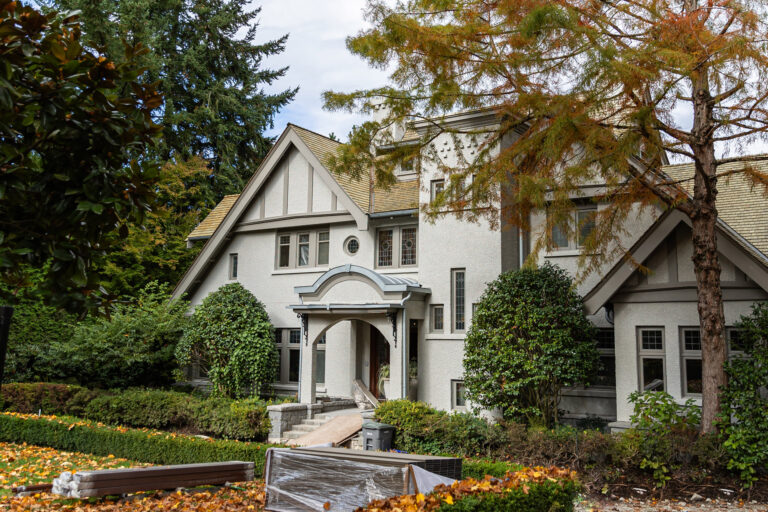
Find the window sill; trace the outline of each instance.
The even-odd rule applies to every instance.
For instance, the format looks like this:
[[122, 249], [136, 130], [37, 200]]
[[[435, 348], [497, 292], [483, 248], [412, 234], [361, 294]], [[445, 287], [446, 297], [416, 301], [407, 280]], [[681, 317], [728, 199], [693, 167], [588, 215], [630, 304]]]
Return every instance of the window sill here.
[[[569, 257], [580, 256], [584, 253], [582, 249], [564, 249], [562, 250], [555, 250], [544, 253], [544, 258], [550, 258]], [[595, 256], [600, 253], [594, 253], [589, 256]]]
[[298, 274], [319, 273], [323, 273], [329, 270], [329, 267], [305, 267], [307, 268], [302, 268], [280, 269], [272, 271], [271, 275], [283, 275]]

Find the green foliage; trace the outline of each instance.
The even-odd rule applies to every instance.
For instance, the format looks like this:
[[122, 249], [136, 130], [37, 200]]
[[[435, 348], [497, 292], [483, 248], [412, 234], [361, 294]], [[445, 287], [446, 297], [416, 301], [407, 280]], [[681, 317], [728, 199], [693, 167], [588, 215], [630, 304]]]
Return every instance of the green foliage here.
[[52, 420], [48, 418], [24, 418], [0, 413], [0, 442], [25, 443], [50, 447], [61, 450], [87, 453], [103, 456], [111, 455], [137, 461], [163, 465], [226, 461], [231, 460], [254, 461], [256, 466], [255, 470], [257, 474], [263, 472], [266, 452], [270, 445], [223, 440], [209, 440], [180, 435], [160, 434], [139, 430], [102, 427], [75, 420], [71, 422]]
[[467, 397], [475, 403], [489, 409], [501, 409], [506, 419], [524, 420], [531, 424], [549, 426], [557, 422], [560, 393], [563, 387], [576, 384], [588, 384], [597, 370], [599, 359], [594, 340], [595, 335], [593, 326], [585, 316], [581, 299], [573, 289], [573, 284], [567, 272], [546, 262], [542, 267], [504, 273], [488, 285], [478, 305], [465, 340], [464, 368]]
[[174, 350], [188, 321], [186, 314], [188, 306], [184, 301], [170, 300], [170, 287], [151, 282], [140, 291], [135, 303], [116, 305], [110, 318], [97, 318], [78, 324], [74, 330], [70, 341], [60, 343], [53, 347], [55, 358], [55, 378], [59, 380], [71, 380], [85, 386], [105, 389], [144, 386], [162, 387], [174, 383], [173, 373], [176, 368]]
[[477, 480], [481, 480], [488, 475], [497, 478], [503, 478], [507, 472], [517, 471], [523, 467], [518, 464], [503, 461], [485, 460], [473, 460], [469, 459], [462, 462], [462, 479], [473, 478]]
[[214, 393], [221, 396], [238, 397], [258, 393], [275, 381], [278, 364], [278, 354], [274, 342], [273, 328], [262, 303], [239, 283], [230, 283], [209, 294], [196, 309], [175, 352], [182, 367], [195, 363], [201, 365], [213, 385]]
[[3, 378], [4, 382], [33, 381], [48, 381], [54, 379], [55, 357], [54, 347], [66, 342], [70, 339], [77, 320], [76, 316], [56, 307], [46, 305], [40, 300], [22, 295], [17, 296], [10, 329], [6, 363]]
[[746, 357], [733, 357], [725, 366], [728, 377], [728, 383], [722, 394], [723, 405], [719, 426], [724, 445], [729, 457], [728, 468], [739, 472], [744, 486], [749, 487], [753, 485], [768, 465], [768, 398], [764, 392], [768, 387], [768, 303], [759, 303], [754, 305], [750, 315], [742, 317], [738, 325], [738, 342]]
[[265, 90], [285, 75], [287, 68], [272, 70], [264, 67], [265, 60], [284, 51], [287, 36], [257, 44], [256, 40], [260, 8], [252, 9], [246, 0], [121, 0], [49, 0], [62, 9], [80, 10], [84, 26], [84, 38], [88, 45], [105, 49], [107, 55], [115, 57], [122, 54], [122, 40], [142, 43], [152, 51], [143, 56], [141, 63], [147, 69], [141, 79], [146, 83], [157, 82], [158, 90], [165, 96], [165, 102], [152, 112], [156, 120], [164, 126], [164, 142], [155, 155], [162, 161], [183, 161], [199, 155], [210, 163], [211, 171], [203, 186], [207, 207], [212, 207], [227, 193], [239, 193], [271, 146], [273, 140], [262, 133], [272, 127], [273, 116], [295, 96], [296, 88], [269, 95]]
[[251, 399], [238, 401], [220, 398], [200, 398], [184, 393], [154, 390], [131, 390], [119, 394], [102, 396], [94, 399], [85, 408], [84, 417], [107, 424], [178, 431], [206, 435], [218, 438], [261, 441], [267, 438], [270, 428], [270, 424], [265, 402]]
[[572, 481], [556, 482], [534, 483], [523, 488], [509, 488], [502, 494], [491, 493], [485, 494], [480, 494], [463, 498], [450, 505], [444, 504], [438, 509], [442, 511], [461, 512], [569, 512], [574, 510], [574, 501], [578, 495], [580, 488], [578, 484]]
[[48, 300], [78, 311], [96, 302], [99, 278], [92, 268], [108, 247], [127, 234], [127, 224], [140, 221], [152, 195], [157, 169], [151, 165], [140, 165], [142, 154], [152, 146], [160, 128], [151, 121], [150, 112], [163, 102], [152, 86], [138, 83], [140, 49], [128, 46], [123, 49], [121, 62], [117, 63], [85, 49], [81, 43], [79, 22], [74, 16], [42, 13], [23, 3], [0, 0], [0, 52], [3, 56], [4, 69], [0, 84], [0, 198], [0, 275], [14, 290], [28, 285], [26, 271], [29, 267], [47, 268], [40, 291]]
[[135, 389], [119, 392], [92, 390], [78, 386], [46, 383], [12, 383], [3, 386], [0, 395], [4, 410], [26, 414], [71, 415], [111, 425], [156, 429], [205, 435], [217, 438], [260, 441], [267, 438], [270, 428], [266, 402], [253, 399], [239, 401], [221, 398], [208, 398], [172, 391]]
[[664, 487], [671, 478], [670, 473], [676, 462], [670, 456], [674, 443], [693, 443], [698, 437], [698, 428], [701, 418], [700, 410], [695, 404], [693, 399], [688, 400], [681, 406], [668, 392], [633, 392], [628, 398], [635, 407], [631, 418], [634, 428], [642, 432], [642, 436], [639, 447], [643, 458], [639, 467], [652, 471], [657, 487]]

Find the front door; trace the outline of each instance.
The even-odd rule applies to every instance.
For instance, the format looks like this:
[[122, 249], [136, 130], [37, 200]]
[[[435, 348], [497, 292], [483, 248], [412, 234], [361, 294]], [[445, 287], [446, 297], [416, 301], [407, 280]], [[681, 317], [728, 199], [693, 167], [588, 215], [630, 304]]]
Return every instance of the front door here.
[[371, 325], [370, 340], [370, 371], [369, 380], [370, 384], [369, 388], [371, 393], [378, 399], [383, 399], [383, 385], [380, 390], [380, 385], [385, 377], [389, 377], [387, 370], [389, 367], [390, 357], [389, 344], [383, 335], [375, 328]]

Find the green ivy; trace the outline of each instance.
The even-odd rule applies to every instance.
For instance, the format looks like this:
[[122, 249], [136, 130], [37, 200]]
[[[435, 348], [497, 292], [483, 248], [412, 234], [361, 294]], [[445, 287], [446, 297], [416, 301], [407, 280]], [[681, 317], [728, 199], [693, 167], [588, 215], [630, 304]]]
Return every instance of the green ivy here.
[[206, 372], [213, 386], [213, 393], [218, 396], [237, 397], [248, 396], [265, 390], [277, 377], [278, 353], [274, 343], [274, 330], [262, 303], [239, 283], [231, 283], [223, 286], [206, 297], [196, 309], [176, 350], [176, 355], [181, 366], [197, 364]]
[[595, 346], [595, 329], [583, 313], [582, 300], [574, 290], [572, 280], [563, 269], [547, 263], [540, 267], [501, 274], [495, 281], [489, 283], [478, 305], [465, 340], [464, 368], [467, 397], [477, 404], [488, 409], [501, 409], [506, 419], [523, 420], [530, 424], [550, 426], [557, 422], [561, 388], [576, 384], [588, 384], [598, 368], [599, 356]]
[[746, 357], [733, 357], [725, 366], [728, 377], [728, 383], [722, 393], [722, 412], [719, 426], [723, 443], [729, 457], [728, 468], [739, 473], [744, 486], [751, 487], [768, 465], [768, 398], [764, 392], [768, 387], [768, 304], [760, 303], [753, 306], [751, 314], [742, 318], [736, 326], [739, 330], [740, 337], [739, 341]]

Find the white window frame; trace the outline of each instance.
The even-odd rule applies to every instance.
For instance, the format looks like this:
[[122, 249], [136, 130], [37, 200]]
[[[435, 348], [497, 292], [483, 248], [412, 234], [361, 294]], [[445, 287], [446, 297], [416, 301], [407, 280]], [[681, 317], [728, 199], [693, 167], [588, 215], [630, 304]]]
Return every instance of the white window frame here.
[[[419, 233], [418, 224], [409, 224], [401, 226], [383, 226], [377, 229], [375, 235], [374, 267], [382, 269], [413, 268], [418, 267], [419, 259]], [[415, 263], [411, 264], [404, 264], [402, 261], [403, 252], [402, 251], [403, 230], [414, 229], [415, 233], [414, 247], [415, 253]], [[389, 231], [392, 233], [391, 241], [392, 245], [391, 264], [387, 265], [380, 264], [380, 238], [382, 233]]]
[[[702, 361], [701, 338], [700, 328], [697, 326], [684, 326], [679, 328], [679, 335], [680, 355], [681, 365], [680, 369], [682, 382], [682, 392], [683, 396], [692, 397], [701, 397], [701, 392], [689, 392], [687, 384], [688, 380], [687, 373], [687, 360], [697, 360]], [[698, 350], [686, 348], [685, 332], [696, 332], [699, 336], [699, 348]]]
[[465, 387], [463, 379], [453, 379], [450, 381], [451, 391], [451, 409], [459, 411], [467, 411], [466, 400], [466, 396], [464, 399], [464, 405], [458, 405], [458, 393], [459, 395], [458, 386], [460, 385], [463, 387]]
[[411, 158], [406, 159], [397, 166], [396, 175], [403, 178], [413, 178], [417, 176], [418, 172], [419, 160], [418, 156], [414, 156]]
[[[430, 307], [430, 332], [437, 333], [443, 333], [445, 330], [445, 308], [443, 304], [431, 304]], [[438, 318], [440, 321], [440, 326], [439, 329], [436, 325], [436, 321]]]
[[[467, 275], [466, 268], [453, 268], [451, 272], [451, 332], [458, 333], [463, 333], [467, 331], [468, 318], [466, 304], [467, 306]], [[463, 302], [462, 306], [463, 316], [463, 326], [459, 329], [458, 324], [457, 310], [459, 303], [457, 295], [456, 277], [458, 273], [463, 273]]]
[[[663, 388], [654, 390], [661, 391], [668, 391], [669, 387], [667, 382], [665, 348], [666, 346], [665, 331], [663, 326], [643, 326], [636, 329], [638, 361], [638, 390], [644, 391], [643, 361], [646, 359], [660, 359], [662, 362]], [[661, 335], [662, 349], [644, 349], [642, 345], [642, 333], [645, 331], [660, 331]]]
[[230, 253], [228, 263], [228, 276], [229, 280], [233, 280], [233, 281], [238, 279], [238, 266], [239, 260], [238, 253]]
[[445, 188], [445, 179], [436, 179], [430, 181], [430, 201], [434, 201], [439, 193], [441, 193]]
[[596, 215], [598, 210], [597, 205], [591, 204], [589, 205], [579, 206], [569, 213], [569, 231], [573, 236], [567, 236], [567, 245], [563, 246], [556, 246], [554, 243], [554, 230], [560, 228], [553, 226], [553, 232], [548, 241], [548, 247], [550, 252], [558, 251], [579, 250], [583, 248], [583, 243], [581, 239], [581, 232], [579, 220], [580, 214], [587, 212], [593, 213]]
[[[330, 230], [326, 227], [311, 231], [306, 230], [290, 232], [281, 231], [276, 234], [275, 270], [304, 270], [314, 268], [325, 268], [329, 266], [330, 262]], [[299, 261], [300, 247], [299, 241], [301, 235], [308, 235], [309, 252], [307, 265], [298, 265]], [[321, 243], [328, 243], [328, 255], [329, 261], [326, 263], [318, 263], [319, 247]], [[280, 266], [280, 253], [282, 247], [288, 247], [288, 265]], [[328, 241], [320, 241], [320, 233], [328, 233]], [[288, 239], [288, 245], [282, 243], [284, 237]]]
[[[322, 230], [317, 232], [316, 251], [316, 266], [320, 267], [323, 266], [328, 266], [330, 259], [330, 230]], [[326, 248], [326, 262], [320, 262], [321, 246], [324, 244]], [[323, 235], [327, 235], [325, 240], [321, 239]]]

